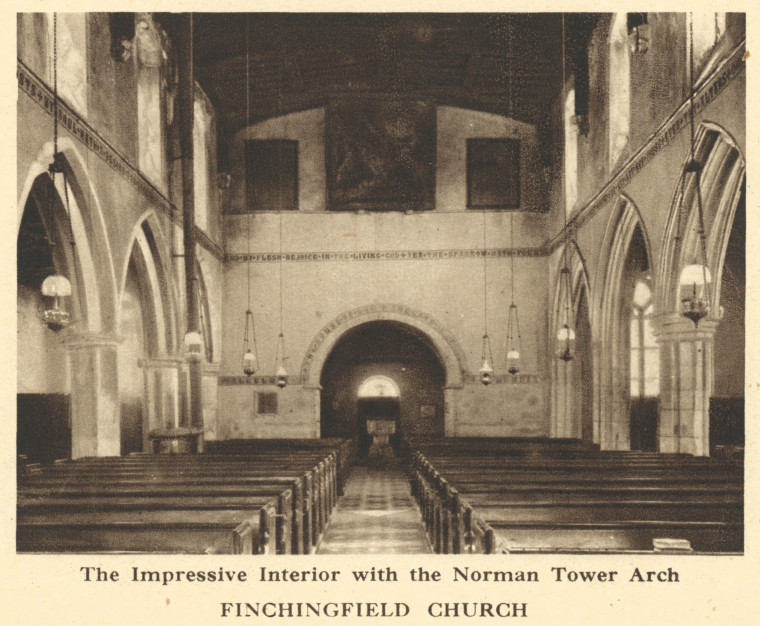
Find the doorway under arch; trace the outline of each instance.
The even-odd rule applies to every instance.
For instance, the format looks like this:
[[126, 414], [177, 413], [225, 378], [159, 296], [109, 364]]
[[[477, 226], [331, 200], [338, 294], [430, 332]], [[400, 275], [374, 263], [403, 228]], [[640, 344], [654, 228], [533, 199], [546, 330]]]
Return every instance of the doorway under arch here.
[[368, 448], [369, 440], [366, 434], [366, 417], [395, 418], [399, 435], [408, 434], [444, 435], [444, 388], [446, 380], [445, 368], [430, 339], [418, 330], [399, 322], [383, 320], [368, 322], [354, 327], [345, 332], [335, 344], [325, 362], [321, 375], [321, 437], [349, 437], [358, 435], [363, 448]]

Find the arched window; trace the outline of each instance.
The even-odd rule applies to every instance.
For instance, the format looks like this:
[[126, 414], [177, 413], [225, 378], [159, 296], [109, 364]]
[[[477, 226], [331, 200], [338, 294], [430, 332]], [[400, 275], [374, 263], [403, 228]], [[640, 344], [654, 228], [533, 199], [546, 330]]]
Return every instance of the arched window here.
[[370, 376], [359, 386], [358, 398], [372, 398], [381, 397], [398, 398], [400, 394], [398, 386], [394, 380], [385, 376]]
[[725, 13], [691, 13], [692, 26], [693, 30], [694, 58], [695, 64], [699, 65], [704, 61], [708, 53], [713, 49], [715, 45], [720, 39], [725, 31], [726, 21], [726, 17]]
[[142, 16], [136, 24], [136, 37], [138, 120], [139, 165], [142, 172], [155, 183], [163, 187], [164, 181], [162, 138], [161, 80], [161, 72], [163, 61], [163, 52], [160, 36], [155, 25], [149, 16]]
[[612, 170], [617, 163], [628, 143], [630, 126], [630, 56], [627, 20], [627, 13], [618, 13], [614, 16], [610, 32], [609, 98], [609, 166]]
[[653, 312], [652, 293], [648, 278], [644, 275], [636, 281], [632, 301], [630, 327], [630, 393], [632, 399], [637, 399], [651, 398], [659, 396], [659, 349], [653, 333], [651, 317]]
[[[634, 450], [656, 451], [660, 387], [659, 347], [654, 336], [651, 317], [653, 312], [653, 295], [648, 254], [643, 232], [637, 225], [629, 244], [622, 277], [619, 304], [619, 345], [623, 348], [620, 352], [620, 367], [627, 370], [628, 390], [628, 410], [630, 422], [630, 447]], [[620, 382], [626, 382], [624, 377]]]
[[[54, 21], [51, 16], [48, 20], [49, 36], [49, 52], [51, 56], [49, 64], [49, 84], [53, 85], [53, 53], [57, 53], [57, 87], [59, 96], [83, 115], [87, 116], [87, 50], [86, 46], [87, 36], [87, 15], [83, 13], [59, 13], [57, 17], [57, 33], [54, 33]], [[57, 45], [54, 52], [53, 40], [54, 34], [57, 34]]]
[[577, 176], [578, 158], [577, 154], [578, 146], [578, 127], [576, 122], [575, 95], [575, 89], [571, 89], [567, 94], [565, 102], [565, 122], [564, 126], [565, 130], [565, 209], [568, 216], [570, 215], [577, 201], [578, 195], [578, 186]]

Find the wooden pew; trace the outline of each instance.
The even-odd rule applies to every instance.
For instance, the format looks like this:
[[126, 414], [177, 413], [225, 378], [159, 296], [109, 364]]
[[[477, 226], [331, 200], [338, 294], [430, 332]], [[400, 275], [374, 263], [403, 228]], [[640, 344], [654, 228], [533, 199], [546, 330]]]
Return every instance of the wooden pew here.
[[221, 503], [218, 509], [208, 504], [206, 508], [176, 509], [146, 504], [141, 508], [114, 508], [108, 502], [98, 505], [93, 501], [87, 510], [72, 510], [66, 506], [57, 506], [53, 503], [23, 511], [17, 525], [17, 552], [147, 552], [205, 554], [213, 553], [236, 554], [275, 554], [276, 521], [277, 517], [276, 500], [259, 498], [257, 502], [249, 500], [243, 508], [227, 508]]
[[[35, 474], [22, 476], [19, 492], [19, 550], [46, 550], [62, 544], [70, 545], [70, 551], [91, 549], [133, 549], [128, 537], [142, 538], [145, 533], [160, 539], [147, 541], [145, 551], [183, 550], [176, 537], [162, 544], [166, 534], [186, 528], [188, 551], [305, 552], [318, 542], [338, 494], [337, 460], [340, 452], [346, 464], [350, 461], [353, 447], [349, 439], [320, 445], [303, 444], [285, 451], [278, 443], [257, 444], [258, 454], [192, 455], [137, 455], [109, 458], [96, 457], [63, 463]], [[249, 515], [254, 504], [268, 504], [257, 517]], [[62, 533], [56, 544], [55, 537], [39, 539], [49, 531]], [[258, 546], [259, 527], [267, 538], [263, 545]], [[231, 533], [228, 525], [237, 522]], [[265, 515], [266, 524], [262, 524], [261, 515]], [[206, 544], [202, 537], [208, 531]]]
[[[431, 541], [438, 552], [493, 551], [498, 541], [509, 546], [509, 551], [526, 550], [548, 551], [556, 543], [556, 550], [652, 550], [652, 540], [673, 535], [693, 542], [695, 550], [732, 552], [743, 549], [743, 496], [741, 468], [680, 455], [622, 454], [575, 451], [570, 455], [549, 448], [535, 455], [545, 444], [528, 446], [527, 452], [513, 442], [487, 442], [482, 451], [477, 445], [468, 450], [452, 445], [421, 445], [417, 451], [412, 444], [406, 448], [414, 495], [418, 498]], [[520, 540], [531, 544], [520, 547]]]
[[[276, 551], [280, 553], [303, 553], [306, 533], [312, 534], [312, 528], [303, 526], [304, 522], [311, 524], [311, 511], [303, 495], [302, 476], [231, 477], [220, 473], [216, 475], [165, 477], [125, 478], [118, 475], [102, 476], [95, 479], [84, 480], [79, 476], [50, 476], [44, 475], [34, 478], [26, 484], [22, 493], [24, 497], [71, 498], [83, 497], [104, 499], [116, 497], [124, 498], [151, 497], [167, 501], [176, 496], [188, 496], [209, 499], [221, 496], [262, 496], [277, 498]], [[25, 502], [20, 495], [19, 507]]]
[[[55, 474], [32, 478], [27, 482], [29, 486], [44, 486], [50, 479], [58, 486], [65, 480], [75, 486], [84, 480], [90, 485], [100, 484], [107, 480], [120, 483], [122, 487], [137, 483], [172, 484], [189, 480], [192, 475], [196, 485], [213, 482], [246, 482], [264, 484], [275, 481], [291, 484], [294, 492], [293, 530], [294, 552], [301, 553], [316, 544], [337, 498], [334, 465], [324, 461], [313, 467], [315, 461], [324, 458], [323, 454], [297, 457], [268, 455], [266, 459], [247, 456], [198, 456], [194, 455], [162, 456], [147, 455], [136, 457], [96, 458], [72, 462], [67, 466], [56, 468]], [[303, 476], [300, 483], [291, 470], [294, 465], [299, 471], [311, 467]]]

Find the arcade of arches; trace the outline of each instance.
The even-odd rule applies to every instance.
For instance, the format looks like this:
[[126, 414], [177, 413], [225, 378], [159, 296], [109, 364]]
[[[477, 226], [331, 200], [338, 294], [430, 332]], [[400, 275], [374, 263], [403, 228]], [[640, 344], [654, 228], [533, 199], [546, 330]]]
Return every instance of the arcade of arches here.
[[[413, 16], [195, 15], [190, 26], [176, 15], [136, 13], [115, 19], [94, 12], [58, 19], [59, 39], [69, 50], [58, 58], [58, 147], [66, 176], [47, 173], [53, 157], [52, 15], [18, 15], [18, 451], [33, 460], [125, 454], [151, 450], [151, 431], [195, 427], [204, 439], [365, 437], [368, 418], [392, 419], [404, 435], [579, 438], [609, 450], [638, 450], [710, 455], [717, 447], [744, 444], [745, 126], [744, 15], [721, 14], [714, 41], [702, 42], [695, 69], [695, 158], [701, 168], [700, 207], [690, 166], [688, 15], [648, 13], [646, 54], [632, 49], [626, 14], [567, 15], [565, 67], [559, 15]], [[679, 314], [680, 271], [701, 254], [700, 210], [710, 282], [710, 314], [696, 326]], [[41, 281], [53, 273], [68, 276], [72, 324], [56, 333], [41, 322]], [[512, 300], [519, 306], [521, 357], [519, 373], [506, 372], [508, 313]], [[555, 339], [567, 304], [575, 327], [576, 358], [566, 362], [555, 358]], [[247, 308], [252, 312], [259, 369], [247, 377], [241, 366]], [[495, 380], [486, 387], [478, 380], [485, 323], [490, 339]], [[279, 329], [285, 335], [287, 387], [274, 386]], [[201, 333], [201, 352], [188, 356], [183, 339], [188, 330]], [[195, 57], [185, 91], [188, 48]], [[380, 391], [358, 391], [372, 379]], [[182, 154], [183, 135], [194, 145]], [[565, 263], [570, 287], [561, 285]]]

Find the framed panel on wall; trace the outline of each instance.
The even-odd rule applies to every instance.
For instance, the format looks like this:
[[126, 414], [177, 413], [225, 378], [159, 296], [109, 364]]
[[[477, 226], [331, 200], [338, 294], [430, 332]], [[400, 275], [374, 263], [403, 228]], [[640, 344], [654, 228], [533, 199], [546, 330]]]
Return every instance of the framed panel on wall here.
[[520, 209], [520, 141], [515, 139], [489, 138], [472, 138], [467, 140], [466, 164], [467, 170], [467, 209]]
[[256, 413], [260, 415], [276, 415], [278, 412], [278, 396], [276, 392], [257, 392], [256, 395], [257, 404], [256, 409]]
[[436, 110], [433, 104], [419, 101], [390, 99], [370, 100], [332, 101], [327, 108], [326, 127], [326, 154], [328, 205], [331, 210], [410, 211], [434, 209], [435, 199], [436, 127]]
[[245, 145], [246, 187], [246, 203], [248, 211], [277, 211], [298, 209], [298, 141], [276, 139], [274, 140], [248, 140]]

